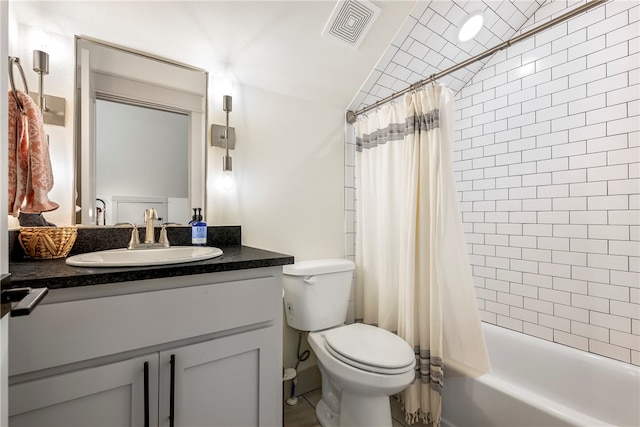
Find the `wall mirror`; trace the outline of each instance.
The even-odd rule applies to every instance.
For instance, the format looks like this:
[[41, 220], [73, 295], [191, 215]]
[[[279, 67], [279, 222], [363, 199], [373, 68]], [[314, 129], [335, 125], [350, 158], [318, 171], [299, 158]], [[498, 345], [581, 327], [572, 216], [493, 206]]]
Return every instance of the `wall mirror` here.
[[119, 222], [142, 223], [144, 209], [155, 207], [162, 222], [186, 223], [190, 217], [191, 207], [206, 207], [206, 187], [207, 71], [93, 39], [77, 36], [76, 41], [75, 159], [76, 201], [76, 223], [86, 225], [111, 225]]

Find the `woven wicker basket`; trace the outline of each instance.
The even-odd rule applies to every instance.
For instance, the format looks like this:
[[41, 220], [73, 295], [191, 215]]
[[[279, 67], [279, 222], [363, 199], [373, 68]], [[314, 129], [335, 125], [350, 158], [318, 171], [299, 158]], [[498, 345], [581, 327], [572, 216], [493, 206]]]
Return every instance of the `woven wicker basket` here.
[[19, 240], [20, 244], [27, 255], [33, 258], [44, 259], [50, 259], [66, 257], [70, 251], [74, 244], [77, 236], [77, 227], [24, 227], [20, 229]]

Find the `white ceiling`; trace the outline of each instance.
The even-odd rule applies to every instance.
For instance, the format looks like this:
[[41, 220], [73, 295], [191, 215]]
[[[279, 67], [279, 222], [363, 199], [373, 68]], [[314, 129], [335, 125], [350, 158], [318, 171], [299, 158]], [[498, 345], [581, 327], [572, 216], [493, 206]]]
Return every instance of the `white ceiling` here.
[[415, 1], [375, 1], [382, 11], [362, 44], [355, 50], [320, 36], [336, 4], [336, 1], [230, 1], [184, 1], [47, 1], [9, 0], [10, 18], [27, 27], [42, 28], [54, 34], [66, 36], [83, 35], [151, 53], [208, 70], [212, 79], [221, 78], [343, 109], [347, 106], [375, 65], [414, 6]]
[[[536, 12], [546, 0], [410, 0], [372, 0], [382, 11], [357, 50], [321, 36], [338, 0], [246, 1], [242, 0], [160, 1], [55, 1], [9, 0], [10, 14], [19, 24], [66, 36], [83, 35], [130, 47], [208, 70], [213, 81], [217, 79], [229, 80], [342, 109], [361, 108], [511, 38]], [[467, 13], [484, 10], [485, 26], [474, 40], [462, 44], [456, 40], [457, 28]], [[476, 63], [445, 78], [441, 81], [457, 92], [481, 69], [483, 63]], [[570, 0], [554, 0], [563, 3]]]

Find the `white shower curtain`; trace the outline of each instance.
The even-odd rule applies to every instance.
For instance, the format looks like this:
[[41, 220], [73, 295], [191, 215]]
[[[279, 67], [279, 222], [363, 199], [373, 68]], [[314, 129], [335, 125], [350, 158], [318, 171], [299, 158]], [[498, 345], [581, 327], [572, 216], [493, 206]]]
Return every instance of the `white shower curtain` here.
[[451, 156], [454, 120], [453, 96], [450, 90], [440, 85], [431, 85], [418, 92], [406, 95], [403, 103], [392, 103], [359, 120], [355, 125], [357, 150], [356, 159], [357, 212], [356, 259], [356, 318], [397, 333], [414, 348], [416, 355], [416, 380], [401, 394], [407, 421], [411, 423], [421, 420], [439, 427], [441, 414], [441, 394], [444, 370], [451, 366], [468, 375], [479, 375], [490, 368], [481, 327], [456, 193]]

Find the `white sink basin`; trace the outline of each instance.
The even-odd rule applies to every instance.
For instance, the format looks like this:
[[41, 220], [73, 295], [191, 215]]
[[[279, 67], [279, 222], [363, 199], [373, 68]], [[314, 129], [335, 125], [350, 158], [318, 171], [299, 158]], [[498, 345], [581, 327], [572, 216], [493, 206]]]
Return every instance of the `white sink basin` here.
[[81, 254], [70, 257], [66, 259], [66, 264], [73, 266], [84, 267], [118, 267], [141, 266], [172, 264], [197, 261], [213, 258], [223, 254], [221, 249], [213, 247], [185, 246], [176, 246], [168, 248], [141, 249], [129, 250], [125, 248], [119, 249], [107, 250]]

